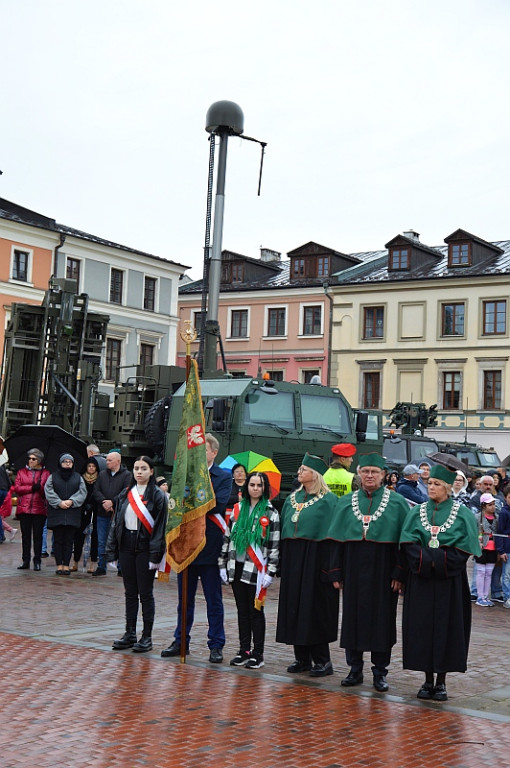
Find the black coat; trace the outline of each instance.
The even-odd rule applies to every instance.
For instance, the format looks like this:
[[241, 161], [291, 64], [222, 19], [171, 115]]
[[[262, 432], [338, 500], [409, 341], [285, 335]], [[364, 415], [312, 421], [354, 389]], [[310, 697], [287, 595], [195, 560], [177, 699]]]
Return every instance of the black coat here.
[[464, 672], [466, 668], [471, 626], [471, 606], [469, 586], [466, 574], [466, 564], [469, 554], [453, 547], [442, 547], [435, 549], [407, 543], [404, 547], [409, 564], [409, 570], [404, 596], [403, 619], [403, 668], [427, 672]]
[[[144, 504], [154, 520], [154, 526], [151, 534], [137, 518], [137, 529], [136, 548], [137, 552], [149, 551], [149, 560], [153, 563], [160, 563], [166, 548], [165, 533], [167, 519], [168, 503], [166, 494], [154, 485], [150, 484], [147, 489]], [[124, 528], [124, 519], [128, 501], [127, 497], [128, 489], [123, 489], [117, 501], [113, 518], [110, 527], [106, 547], [106, 561], [111, 562], [118, 560]]]
[[[49, 530], [61, 526], [70, 526], [80, 529], [81, 521], [82, 506], [85, 500], [87, 493], [84, 480], [77, 472], [73, 471], [68, 478], [63, 478], [58, 469], [48, 479], [44, 487], [44, 491], [48, 504], [47, 522]], [[73, 504], [69, 509], [64, 509], [58, 506], [60, 502], [72, 498]]]
[[231, 491], [232, 482], [230, 473], [213, 464], [209, 470], [212, 486], [215, 494], [216, 506], [210, 511], [206, 517], [206, 543], [204, 549], [201, 551], [193, 562], [193, 566], [210, 565], [217, 565], [221, 552], [223, 541], [223, 532], [217, 524], [213, 521], [212, 515], [218, 513], [224, 518]]
[[104, 469], [99, 472], [93, 491], [92, 498], [95, 504], [95, 510], [100, 517], [112, 517], [112, 513], [106, 512], [102, 506], [102, 502], [106, 500], [111, 500], [115, 506], [118, 498], [122, 490], [127, 489], [133, 481], [132, 473], [124, 467], [121, 467], [113, 476], [109, 469]]

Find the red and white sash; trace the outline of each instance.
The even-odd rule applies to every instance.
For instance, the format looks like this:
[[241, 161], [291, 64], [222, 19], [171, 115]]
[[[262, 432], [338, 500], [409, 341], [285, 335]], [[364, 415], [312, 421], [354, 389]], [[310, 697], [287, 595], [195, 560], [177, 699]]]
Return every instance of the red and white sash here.
[[154, 519], [144, 504], [135, 485], [128, 490], [127, 497], [130, 505], [137, 517], [151, 535], [154, 527]]
[[[255, 599], [255, 608], [259, 610], [263, 607], [268, 589], [262, 587], [263, 578], [267, 571], [267, 561], [263, 556], [262, 552], [259, 546], [254, 546], [249, 544], [246, 551], [251, 560], [257, 568], [257, 579]], [[233, 512], [234, 520], [235, 522], [238, 518], [240, 510], [240, 505], [238, 502], [234, 507]]]
[[225, 534], [227, 529], [227, 523], [221, 514], [217, 513], [208, 513], [207, 517], [214, 523], [222, 530], [223, 534]]

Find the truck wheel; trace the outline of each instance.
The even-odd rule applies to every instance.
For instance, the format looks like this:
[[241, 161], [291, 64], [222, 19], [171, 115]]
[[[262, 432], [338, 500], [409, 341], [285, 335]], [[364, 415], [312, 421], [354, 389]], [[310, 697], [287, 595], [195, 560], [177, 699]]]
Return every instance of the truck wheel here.
[[166, 396], [153, 404], [147, 413], [144, 422], [144, 429], [145, 437], [149, 445], [157, 454], [161, 453], [164, 447], [165, 436], [168, 419], [171, 400], [171, 396]]

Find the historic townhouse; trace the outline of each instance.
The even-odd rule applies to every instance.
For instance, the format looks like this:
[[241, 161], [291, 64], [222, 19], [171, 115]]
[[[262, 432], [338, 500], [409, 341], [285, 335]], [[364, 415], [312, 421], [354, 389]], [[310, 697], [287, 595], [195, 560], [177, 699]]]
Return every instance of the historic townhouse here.
[[103, 376], [100, 389], [112, 395], [115, 381], [124, 381], [135, 374], [137, 364], [174, 364], [178, 321], [177, 308], [179, 279], [187, 267], [172, 261], [127, 247], [58, 223], [52, 219], [0, 198], [0, 342], [3, 348], [3, 333], [10, 316], [10, 304], [16, 302], [40, 304], [52, 276], [77, 280], [78, 293], [89, 294], [89, 310], [110, 315], [103, 365]]

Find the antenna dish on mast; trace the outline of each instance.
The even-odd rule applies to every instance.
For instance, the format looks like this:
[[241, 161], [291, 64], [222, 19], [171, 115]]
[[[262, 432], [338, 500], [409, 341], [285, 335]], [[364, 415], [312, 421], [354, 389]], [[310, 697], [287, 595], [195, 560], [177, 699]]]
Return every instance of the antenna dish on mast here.
[[206, 131], [210, 133], [214, 133], [227, 130], [230, 135], [241, 135], [244, 131], [244, 115], [239, 105], [231, 101], [224, 100], [213, 103], [207, 111], [206, 120]]

